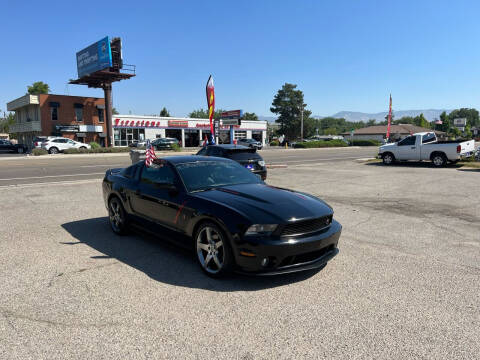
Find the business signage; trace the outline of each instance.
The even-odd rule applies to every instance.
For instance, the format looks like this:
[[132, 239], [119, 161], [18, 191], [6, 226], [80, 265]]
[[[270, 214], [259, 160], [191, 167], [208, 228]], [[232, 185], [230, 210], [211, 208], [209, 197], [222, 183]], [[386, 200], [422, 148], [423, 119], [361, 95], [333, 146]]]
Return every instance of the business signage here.
[[455, 118], [453, 121], [455, 126], [458, 127], [465, 127], [467, 122], [467, 119], [465, 118]]
[[220, 120], [222, 124], [222, 125], [226, 126], [241, 125], [241, 120], [239, 119], [222, 119]]
[[89, 75], [97, 71], [112, 67], [112, 57], [110, 43], [108, 36], [99, 41], [76, 53], [77, 62], [77, 66], [78, 76], [80, 78], [84, 76]]
[[171, 127], [188, 127], [188, 121], [170, 120], [168, 122], [168, 126]]
[[79, 129], [79, 125], [56, 125], [56, 130], [60, 132], [78, 132], [80, 128]]
[[221, 117], [222, 121], [224, 119], [240, 119], [243, 115], [243, 111], [241, 110], [231, 110], [233, 111], [228, 111], [222, 112], [220, 117]]

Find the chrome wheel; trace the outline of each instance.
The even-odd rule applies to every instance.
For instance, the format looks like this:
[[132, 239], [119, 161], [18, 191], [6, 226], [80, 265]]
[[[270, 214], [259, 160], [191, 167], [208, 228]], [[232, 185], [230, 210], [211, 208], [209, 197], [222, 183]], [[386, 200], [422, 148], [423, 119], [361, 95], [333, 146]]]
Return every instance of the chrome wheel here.
[[439, 155], [437, 155], [433, 157], [433, 164], [438, 167], [443, 166], [445, 161], [443, 156]]
[[58, 149], [55, 147], [53, 147], [49, 149], [49, 153], [52, 154], [56, 154], [58, 153]]
[[196, 241], [196, 247], [198, 259], [201, 265], [205, 271], [211, 274], [217, 274], [224, 268], [225, 260], [225, 247], [223, 242], [223, 238], [219, 231], [213, 227], [207, 225], [201, 229], [198, 233]]
[[110, 224], [112, 228], [113, 231], [118, 234], [122, 233], [124, 231], [125, 223], [124, 213], [121, 205], [118, 200], [119, 199], [114, 198], [110, 200], [109, 209], [109, 216]]

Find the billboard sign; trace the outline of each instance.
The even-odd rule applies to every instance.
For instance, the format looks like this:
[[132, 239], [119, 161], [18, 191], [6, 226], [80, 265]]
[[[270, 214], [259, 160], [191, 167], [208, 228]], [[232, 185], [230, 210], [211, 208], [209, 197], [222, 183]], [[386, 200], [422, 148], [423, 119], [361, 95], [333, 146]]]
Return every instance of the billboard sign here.
[[107, 68], [112, 67], [112, 57], [110, 43], [108, 36], [99, 41], [76, 53], [77, 62], [77, 69], [79, 78]]
[[466, 118], [456, 118], [452, 121], [454, 122], [454, 126], [459, 127], [464, 127], [466, 126], [467, 120]]
[[241, 110], [234, 110], [230, 111], [226, 111], [221, 113], [221, 119], [240, 119], [243, 115], [243, 111]]
[[241, 120], [239, 119], [223, 119], [222, 117], [221, 122], [221, 123], [223, 126], [236, 125], [241, 125]]

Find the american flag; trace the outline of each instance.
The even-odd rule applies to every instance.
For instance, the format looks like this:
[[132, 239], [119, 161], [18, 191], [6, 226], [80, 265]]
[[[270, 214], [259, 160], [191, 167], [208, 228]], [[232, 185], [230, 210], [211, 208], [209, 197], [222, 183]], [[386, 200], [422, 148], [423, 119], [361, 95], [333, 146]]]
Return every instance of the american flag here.
[[157, 159], [154, 149], [150, 141], [151, 140], [147, 140], [146, 145], [146, 151], [145, 156], [146, 154], [145, 164], [147, 167], [151, 166], [154, 160]]

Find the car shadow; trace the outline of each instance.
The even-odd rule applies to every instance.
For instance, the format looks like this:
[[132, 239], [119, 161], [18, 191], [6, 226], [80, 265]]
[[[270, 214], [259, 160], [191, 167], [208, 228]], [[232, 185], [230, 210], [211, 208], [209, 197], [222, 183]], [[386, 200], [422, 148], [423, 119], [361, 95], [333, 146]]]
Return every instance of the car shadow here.
[[[421, 162], [417, 161], [398, 161], [391, 165], [387, 165], [383, 164], [384, 163], [380, 161], [378, 162], [373, 161], [371, 162], [366, 162], [363, 164], [370, 166], [391, 167], [401, 167], [422, 168], [435, 168], [435, 166], [430, 162], [425, 161]], [[447, 168], [460, 168], [463, 166], [460, 164], [455, 164], [449, 163], [444, 167]]]
[[100, 261], [107, 259], [116, 259], [144, 273], [154, 280], [172, 285], [216, 291], [226, 292], [245, 291], [256, 291], [285, 285], [306, 280], [322, 270], [314, 270], [278, 276], [264, 277], [258, 277], [233, 274], [223, 279], [213, 279], [204, 274], [197, 263], [193, 252], [188, 251], [153, 236], [138, 232], [134, 232], [130, 235], [124, 236], [115, 235], [110, 228], [107, 216], [64, 223], [61, 226], [78, 241], [74, 242], [60, 242], [60, 244], [71, 246], [82, 244], [87, 245], [103, 254], [89, 257]]
[[480, 172], [480, 168], [475, 168], [463, 167], [456, 170], [459, 170], [457, 171], [472, 172]]

